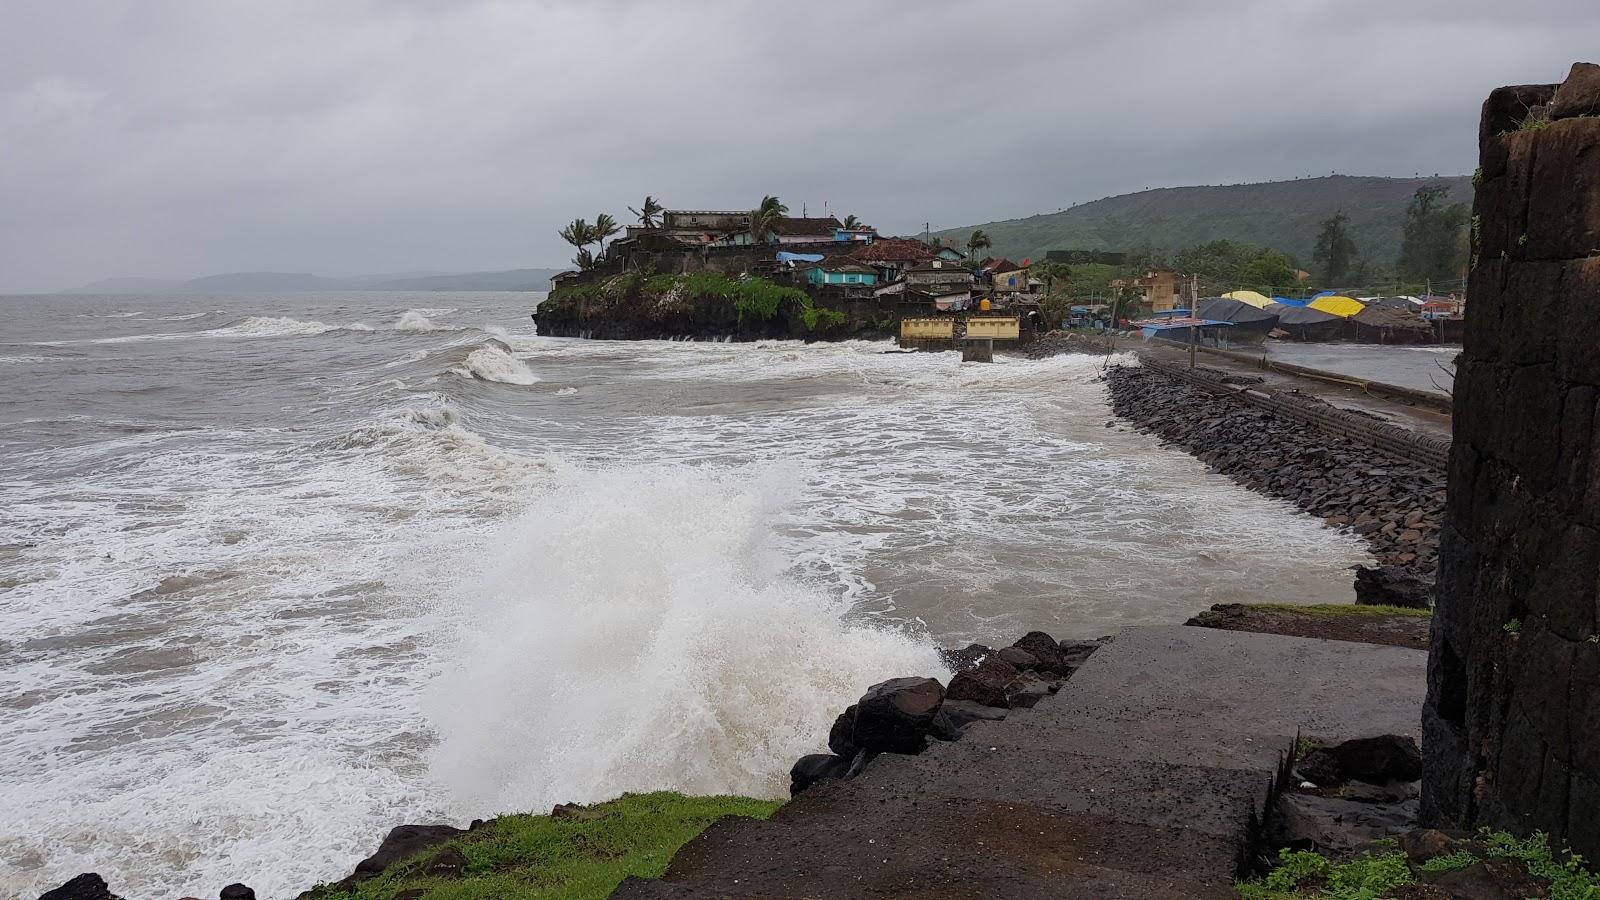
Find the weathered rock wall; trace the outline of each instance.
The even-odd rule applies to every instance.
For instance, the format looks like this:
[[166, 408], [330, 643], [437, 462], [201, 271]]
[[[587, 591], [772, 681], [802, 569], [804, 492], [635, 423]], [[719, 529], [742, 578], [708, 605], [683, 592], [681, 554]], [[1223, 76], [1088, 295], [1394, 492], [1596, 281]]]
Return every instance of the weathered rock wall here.
[[1596, 628], [1597, 578], [1600, 574], [1600, 430], [1595, 429], [1600, 383], [1600, 66], [1579, 64], [1564, 85], [1505, 87], [1492, 92], [1483, 108], [1465, 346], [1455, 382], [1455, 421], [1424, 724], [1424, 815], [1447, 825], [1491, 824], [1520, 831], [1545, 830], [1591, 858], [1600, 858], [1600, 638]]

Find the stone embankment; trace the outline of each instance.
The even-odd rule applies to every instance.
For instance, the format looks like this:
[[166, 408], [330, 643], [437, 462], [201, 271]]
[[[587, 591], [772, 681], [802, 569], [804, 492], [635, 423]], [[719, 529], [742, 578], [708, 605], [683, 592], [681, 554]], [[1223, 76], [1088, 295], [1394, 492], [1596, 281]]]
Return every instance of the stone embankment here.
[[[1368, 541], [1379, 567], [1357, 571], [1356, 585], [1358, 602], [1414, 607], [1427, 605], [1438, 560], [1439, 535], [1445, 503], [1446, 473], [1431, 461], [1401, 456], [1350, 437], [1309, 427], [1303, 421], [1202, 389], [1149, 368], [1117, 366], [1107, 371], [1113, 410], [1136, 427], [1186, 451], [1243, 486], [1292, 502], [1336, 527], [1345, 528]], [[1317, 405], [1313, 398], [1297, 398], [1294, 402]]]

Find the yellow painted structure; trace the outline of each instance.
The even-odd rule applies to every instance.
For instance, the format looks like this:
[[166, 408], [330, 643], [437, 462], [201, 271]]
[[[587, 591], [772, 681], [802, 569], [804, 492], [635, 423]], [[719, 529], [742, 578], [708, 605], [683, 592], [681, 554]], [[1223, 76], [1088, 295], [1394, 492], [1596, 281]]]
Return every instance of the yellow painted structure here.
[[901, 322], [900, 339], [905, 340], [953, 340], [955, 320], [950, 317], [931, 317], [927, 318], [904, 318]]
[[966, 336], [978, 338], [990, 338], [998, 340], [1015, 340], [1020, 338], [1020, 319], [1016, 317], [971, 317], [966, 321]]

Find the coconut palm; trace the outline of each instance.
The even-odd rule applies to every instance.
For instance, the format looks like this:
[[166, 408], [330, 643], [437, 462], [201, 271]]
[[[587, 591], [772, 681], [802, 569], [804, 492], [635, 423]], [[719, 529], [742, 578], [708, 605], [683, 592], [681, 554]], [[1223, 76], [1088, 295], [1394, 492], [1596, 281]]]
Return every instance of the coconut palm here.
[[973, 231], [966, 243], [969, 258], [975, 258], [977, 250], [987, 249], [992, 247], [992, 242], [989, 236], [982, 229], [978, 229]]
[[843, 223], [843, 228], [847, 230], [856, 230], [863, 229], [865, 226], [854, 214], [847, 215]]
[[765, 242], [772, 234], [778, 221], [788, 215], [789, 209], [776, 196], [763, 196], [761, 203], [751, 214], [750, 226], [752, 237], [758, 243]]
[[605, 213], [600, 213], [597, 217], [593, 226], [593, 235], [600, 247], [599, 256], [603, 256], [605, 252], [605, 241], [620, 233], [621, 229], [613, 217]]
[[594, 243], [596, 239], [594, 226], [579, 217], [559, 231], [559, 237], [579, 250], [579, 254], [573, 261], [583, 269], [590, 268], [593, 264], [593, 256], [585, 249], [588, 244]]
[[664, 211], [664, 207], [651, 196], [647, 195], [639, 209], [629, 207], [630, 212], [637, 216], [641, 225], [647, 228], [654, 228], [656, 224], [656, 218]]

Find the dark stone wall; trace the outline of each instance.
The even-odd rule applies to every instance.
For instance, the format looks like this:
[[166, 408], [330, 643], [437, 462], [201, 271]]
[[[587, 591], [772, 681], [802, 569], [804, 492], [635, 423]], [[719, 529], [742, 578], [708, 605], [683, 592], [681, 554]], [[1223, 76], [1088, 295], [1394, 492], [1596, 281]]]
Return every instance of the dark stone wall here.
[[1455, 383], [1455, 419], [1424, 722], [1424, 816], [1439, 824], [1547, 831], [1591, 859], [1600, 859], [1600, 638], [1597, 634], [1597, 580], [1600, 576], [1600, 306], [1600, 67], [1579, 64], [1564, 85], [1505, 87], [1492, 92], [1483, 108], [1464, 351]]

